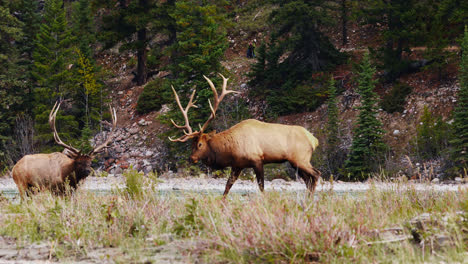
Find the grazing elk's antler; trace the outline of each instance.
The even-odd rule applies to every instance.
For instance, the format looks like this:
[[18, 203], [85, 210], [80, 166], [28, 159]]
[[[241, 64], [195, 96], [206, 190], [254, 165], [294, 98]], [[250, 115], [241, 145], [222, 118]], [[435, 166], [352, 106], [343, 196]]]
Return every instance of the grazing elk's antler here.
[[61, 103], [56, 102], [52, 110], [49, 115], [49, 124], [53, 132], [53, 135], [55, 140], [57, 144], [69, 150], [74, 154], [76, 155], [80, 154], [80, 151], [77, 149], [64, 143], [60, 138], [56, 130], [55, 122], [57, 113], [60, 107]]
[[[81, 154], [81, 151], [71, 146], [66, 144], [62, 141], [61, 140], [57, 132], [55, 124], [57, 114], [61, 104], [61, 102], [56, 102], [52, 110], [49, 115], [49, 124], [53, 132], [54, 138], [57, 144], [71, 151], [74, 155], [78, 155]], [[98, 146], [93, 148], [87, 155], [90, 155], [95, 154], [99, 152], [103, 149], [107, 147], [111, 140], [111, 137], [108, 136], [107, 140], [102, 144]], [[109, 106], [112, 118], [112, 122], [113, 126], [112, 131], [114, 131], [116, 127], [116, 124], [117, 120], [115, 108], [112, 108]]]
[[185, 120], [185, 125], [183, 126], [178, 125], [171, 119], [172, 124], [177, 128], [183, 129], [184, 135], [176, 139], [169, 137], [169, 141], [185, 142], [189, 139], [201, 134], [208, 126], [211, 121], [215, 118], [218, 107], [220, 103], [228, 93], [239, 93], [241, 92], [230, 90], [226, 90], [228, 78], [225, 78], [222, 74], [218, 74], [223, 78], [223, 83], [221, 95], [218, 96], [218, 93], [212, 81], [204, 75], [203, 76], [208, 82], [213, 92], [214, 96], [214, 108], [210, 100], [208, 100], [211, 112], [210, 116], [203, 126], [200, 126], [200, 131], [193, 131], [189, 123], [188, 116], [188, 110], [192, 107], [197, 108], [193, 101], [194, 96], [196, 91], [194, 90], [187, 105], [185, 109], [181, 105], [178, 95], [173, 86], [172, 88], [177, 103], [182, 113]]
[[[107, 137], [106, 141], [102, 144], [98, 146], [93, 148], [94, 149], [90, 151], [88, 155], [91, 155], [99, 153], [99, 152], [108, 147], [108, 145], [110, 142], [112, 138], [111, 136], [107, 135]], [[114, 132], [116, 127], [117, 119], [116, 112], [115, 108], [112, 108], [109, 104], [109, 108], [112, 118], [112, 128], [111, 132]]]

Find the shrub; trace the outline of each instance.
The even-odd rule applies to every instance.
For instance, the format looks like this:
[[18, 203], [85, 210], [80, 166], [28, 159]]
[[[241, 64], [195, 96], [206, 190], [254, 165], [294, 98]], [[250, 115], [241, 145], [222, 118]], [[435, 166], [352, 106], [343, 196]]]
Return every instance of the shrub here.
[[170, 102], [170, 88], [169, 83], [162, 79], [157, 79], [150, 82], [145, 86], [143, 91], [138, 99], [136, 111], [140, 114], [144, 114], [148, 113], [152, 111], [159, 111], [164, 103]]
[[442, 120], [441, 116], [436, 116], [432, 114], [426, 106], [425, 106], [421, 117], [420, 122], [416, 129], [417, 134], [414, 143], [415, 149], [418, 156], [423, 159], [430, 159], [435, 158], [441, 155], [443, 150], [448, 147], [448, 141], [450, 137], [450, 128], [448, 124]]
[[126, 180], [126, 190], [128, 194], [132, 197], [140, 197], [143, 193], [143, 184], [144, 186], [143, 177], [145, 176], [132, 168], [128, 169], [123, 174]]
[[411, 93], [412, 89], [412, 87], [404, 83], [398, 83], [400, 82], [396, 83], [395, 83], [389, 93], [384, 96], [381, 102], [381, 105], [382, 109], [389, 113], [397, 112], [401, 112], [404, 110], [404, 106], [406, 101], [406, 97]]

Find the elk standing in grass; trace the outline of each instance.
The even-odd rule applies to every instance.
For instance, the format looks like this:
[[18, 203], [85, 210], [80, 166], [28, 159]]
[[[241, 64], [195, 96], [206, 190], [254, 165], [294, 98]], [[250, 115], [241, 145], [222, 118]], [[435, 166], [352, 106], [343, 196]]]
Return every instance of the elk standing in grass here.
[[[91, 172], [91, 163], [97, 153], [105, 149], [110, 142], [111, 137], [108, 137], [104, 143], [94, 148], [87, 154], [82, 154], [81, 151], [62, 142], [56, 130], [55, 123], [56, 116], [61, 104], [56, 103], [53, 108], [49, 116], [49, 124], [53, 132], [54, 138], [57, 144], [63, 147], [67, 150], [67, 155], [63, 153], [58, 152], [47, 154], [40, 154], [26, 155], [16, 163], [12, 170], [12, 175], [22, 198], [28, 192], [35, 188], [39, 190], [47, 189], [57, 194], [64, 194], [67, 182], [73, 190], [75, 189], [80, 181], [87, 177]], [[115, 109], [111, 109], [113, 132], [115, 129], [117, 120]]]
[[255, 172], [260, 191], [264, 191], [264, 172], [263, 165], [270, 163], [280, 163], [289, 161], [291, 165], [297, 169], [299, 174], [304, 180], [309, 191], [313, 192], [321, 173], [312, 167], [310, 161], [313, 152], [318, 145], [318, 140], [303, 127], [297, 126], [267, 123], [251, 119], [245, 120], [222, 132], [218, 133], [214, 131], [210, 133], [203, 133], [210, 123], [215, 117], [219, 104], [227, 94], [237, 92], [226, 89], [228, 79], [221, 75], [223, 79], [222, 92], [219, 96], [211, 80], [204, 76], [208, 82], [214, 94], [214, 107], [209, 100], [211, 115], [199, 131], [193, 131], [189, 123], [187, 114], [189, 109], [195, 106], [193, 100], [195, 93], [194, 90], [187, 105], [184, 109], [174, 88], [172, 87], [176, 100], [185, 120], [185, 126], [178, 125], [172, 120], [173, 125], [184, 131], [184, 135], [176, 139], [168, 138], [172, 141], [185, 142], [190, 139], [194, 139], [190, 158], [194, 163], [201, 161], [214, 169], [221, 169], [232, 166], [232, 171], [225, 188], [224, 197], [228, 194], [230, 189], [244, 168], [253, 168]]

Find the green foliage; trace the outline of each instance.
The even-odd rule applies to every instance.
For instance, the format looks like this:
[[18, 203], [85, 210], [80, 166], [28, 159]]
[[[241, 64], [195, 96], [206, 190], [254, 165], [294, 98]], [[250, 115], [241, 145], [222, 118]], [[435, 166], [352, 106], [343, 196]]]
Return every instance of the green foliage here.
[[[32, 74], [37, 83], [37, 86], [34, 91], [34, 100], [36, 105], [34, 109], [36, 132], [36, 138], [41, 145], [52, 140], [52, 135], [48, 123], [48, 115], [53, 105], [58, 98], [69, 98], [73, 96], [75, 86], [73, 73], [69, 66], [72, 64], [72, 43], [74, 40], [68, 27], [65, 11], [63, 8], [63, 0], [46, 0], [45, 5], [43, 23], [40, 27], [40, 32], [37, 34], [35, 43], [36, 45], [33, 53], [34, 65]], [[79, 136], [79, 129], [74, 116], [69, 115], [60, 117], [62, 121], [66, 122], [65, 127], [70, 128], [67, 133], [71, 133], [69, 138], [74, 138]]]
[[[169, 28], [174, 28], [174, 20], [169, 16], [169, 12], [173, 7], [175, 1], [142, 0], [130, 1], [119, 1], [116, 5], [116, 1], [102, 0], [93, 0], [93, 5], [98, 8], [104, 8], [107, 12], [102, 15], [102, 27], [99, 36], [100, 40], [105, 43], [105, 48], [109, 48], [121, 42], [120, 51], [128, 50], [137, 52], [137, 60], [136, 81], [138, 85], [142, 85], [146, 83], [147, 75], [147, 51], [151, 38], [157, 33], [167, 33]], [[175, 34], [171, 31], [168, 35]]]
[[182, 237], [187, 237], [195, 235], [203, 229], [203, 226], [200, 220], [201, 214], [200, 216], [200, 211], [198, 201], [193, 198], [191, 198], [188, 203], [185, 204], [185, 215], [180, 218], [177, 222], [173, 229], [174, 233]]
[[330, 79], [328, 87], [328, 99], [327, 104], [328, 108], [327, 114], [328, 118], [327, 127], [327, 142], [328, 150], [335, 149], [339, 143], [339, 129], [338, 116], [339, 112], [337, 98], [337, 93], [335, 83], [333, 76]]
[[24, 101], [25, 89], [23, 80], [21, 78], [23, 68], [18, 65], [19, 57], [19, 53], [17, 48], [13, 42], [23, 39], [22, 24], [11, 12], [6, 3], [0, 2], [0, 91], [0, 170], [12, 159], [7, 146], [13, 145], [13, 133], [14, 123], [16, 116], [24, 107]]
[[144, 114], [148, 113], [152, 111], [159, 111], [164, 103], [168, 103], [173, 101], [171, 90], [169, 83], [165, 79], [161, 79], [157, 79], [149, 82], [145, 85], [143, 92], [139, 96], [136, 109], [139, 114]]
[[[197, 95], [203, 97], [203, 91], [198, 87], [206, 87], [206, 82], [203, 77], [212, 73], [221, 72], [223, 68], [220, 63], [228, 46], [226, 34], [226, 14], [221, 7], [216, 4], [209, 1], [201, 3], [194, 0], [185, 0], [176, 2], [174, 10], [170, 13], [175, 22], [177, 34], [175, 42], [170, 48], [170, 55], [173, 62], [169, 67], [176, 79], [177, 89], [183, 89], [186, 94], [193, 87], [197, 87], [202, 92]], [[198, 100], [201, 102], [206, 102], [206, 100]]]
[[[275, 9], [270, 16], [269, 22], [273, 29], [268, 42], [262, 44], [258, 50], [257, 62], [253, 66], [249, 75], [251, 79], [249, 83], [252, 88], [252, 96], [259, 95], [266, 98], [270, 108], [274, 114], [285, 114], [312, 110], [325, 100], [319, 96], [324, 91], [319, 89], [323, 86], [316, 84], [310, 85], [312, 73], [328, 69], [341, 62], [343, 57], [334, 47], [327, 38], [318, 28], [332, 24], [329, 14], [330, 8], [328, 1], [272, 1], [279, 4], [279, 8]], [[300, 94], [296, 92], [302, 92], [307, 94]]]
[[424, 14], [423, 7], [418, 0], [405, 0], [389, 1], [380, 0], [376, 1], [370, 0], [360, 2], [360, 7], [356, 15], [362, 17], [367, 24], [378, 25], [384, 25], [382, 34], [384, 41], [382, 46], [376, 53], [381, 63], [380, 67], [385, 70], [385, 77], [387, 81], [393, 81], [408, 68], [409, 62], [402, 57], [403, 52], [411, 52], [410, 48], [412, 44], [419, 43], [424, 39], [424, 32], [422, 28], [423, 24], [419, 20]]
[[352, 145], [349, 157], [345, 165], [346, 169], [350, 175], [350, 180], [362, 180], [367, 178], [370, 172], [376, 171], [378, 164], [382, 157], [386, 147], [382, 140], [383, 133], [382, 124], [377, 117], [378, 112], [377, 105], [377, 96], [373, 90], [375, 86], [376, 81], [374, 80], [375, 68], [371, 65], [369, 52], [366, 52], [359, 67], [358, 78], [358, 91], [361, 97], [361, 101], [362, 105], [358, 108], [360, 111], [355, 129], [353, 131], [353, 138]]
[[453, 124], [454, 138], [451, 143], [453, 147], [452, 158], [455, 162], [457, 168], [461, 170], [468, 168], [468, 29], [466, 26], [461, 47], [462, 49], [462, 56], [460, 64], [459, 77], [460, 89], [458, 93], [458, 102], [454, 112], [454, 122]]
[[415, 143], [416, 151], [419, 157], [423, 159], [431, 159], [439, 157], [448, 146], [448, 141], [450, 137], [450, 129], [448, 124], [442, 120], [442, 116], [434, 116], [429, 110], [427, 106], [425, 106], [421, 117], [420, 122], [416, 129], [416, 136]]
[[394, 84], [393, 85], [389, 93], [386, 94], [383, 98], [380, 104], [383, 110], [384, 110], [389, 113], [400, 112], [404, 111], [404, 107], [406, 102], [406, 97], [411, 93], [412, 89], [412, 87], [407, 84], [398, 82]]
[[344, 162], [346, 158], [346, 152], [340, 149], [340, 137], [339, 119], [339, 111], [337, 97], [337, 92], [334, 79], [332, 75], [328, 84], [328, 99], [327, 104], [328, 108], [327, 114], [328, 120], [326, 128], [326, 147], [324, 151], [322, 150], [326, 156], [324, 161], [326, 170], [325, 171], [324, 176], [333, 176], [336, 178], [343, 166]]
[[126, 190], [129, 196], [133, 198], [138, 198], [142, 196], [143, 192], [144, 182], [143, 183], [144, 174], [140, 173], [132, 168], [128, 169], [128, 170], [124, 171], [123, 176], [125, 177], [126, 181]]
[[88, 60], [94, 56], [94, 52], [93, 48], [96, 43], [96, 32], [94, 23], [94, 19], [91, 8], [90, 1], [88, 0], [80, 0], [72, 3], [72, 11], [71, 15], [72, 29], [73, 35], [78, 36], [76, 43], [80, 51], [84, 57], [88, 58]]

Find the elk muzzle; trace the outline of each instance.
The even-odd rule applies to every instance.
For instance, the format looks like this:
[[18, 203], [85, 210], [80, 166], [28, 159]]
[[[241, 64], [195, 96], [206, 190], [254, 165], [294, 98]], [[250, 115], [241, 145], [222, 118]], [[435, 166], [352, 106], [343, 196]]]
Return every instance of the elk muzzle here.
[[194, 156], [196, 155], [192, 155], [191, 154], [190, 159], [193, 163], [197, 163], [198, 161], [198, 157]]

